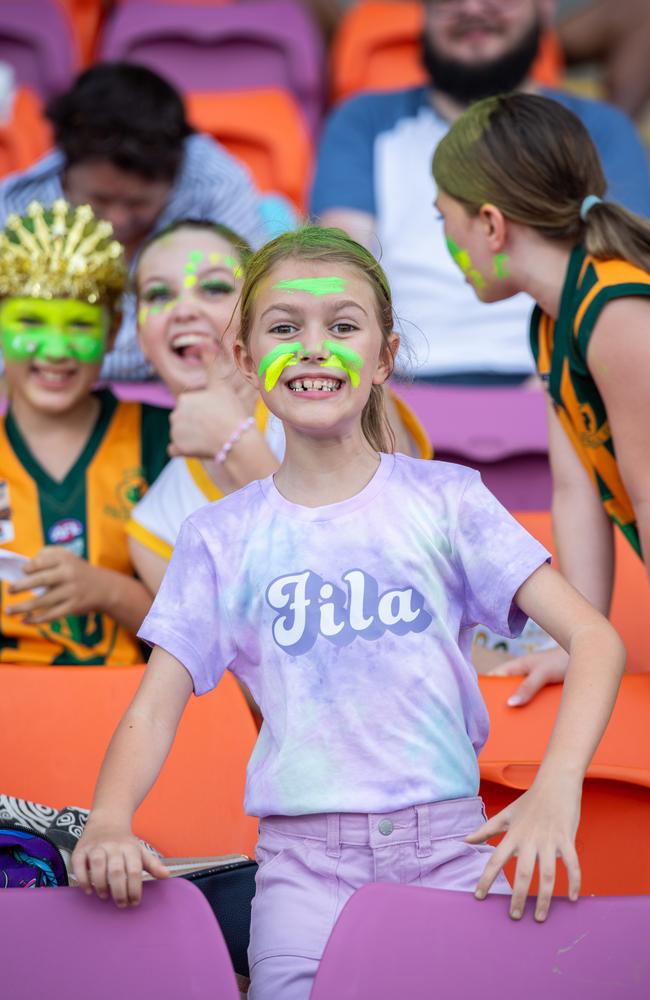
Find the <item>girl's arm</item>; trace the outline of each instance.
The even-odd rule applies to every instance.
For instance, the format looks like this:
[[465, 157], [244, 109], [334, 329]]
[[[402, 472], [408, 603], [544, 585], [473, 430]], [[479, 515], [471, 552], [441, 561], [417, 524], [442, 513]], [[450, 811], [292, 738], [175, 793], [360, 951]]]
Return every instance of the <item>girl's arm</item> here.
[[[549, 454], [553, 486], [552, 503], [553, 531], [560, 570], [571, 585], [605, 616], [609, 614], [614, 568], [613, 528], [588, 474], [548, 400]], [[491, 671], [492, 675], [505, 676], [525, 674], [525, 679], [508, 701], [513, 707], [528, 703], [547, 684], [564, 680], [569, 658], [562, 648], [555, 648], [512, 659]]]
[[142, 543], [132, 536], [128, 536], [128, 544], [130, 557], [137, 574], [152, 594], [156, 594], [159, 588], [168, 564], [168, 560], [154, 552]]
[[650, 578], [650, 302], [647, 298], [624, 298], [609, 303], [604, 309], [592, 334], [587, 353], [589, 369], [603, 399], [608, 416], [620, 473], [634, 510], [647, 572]]
[[510, 914], [515, 919], [521, 917], [535, 866], [539, 867], [539, 891], [535, 912], [536, 920], [544, 920], [548, 911], [555, 881], [556, 857], [562, 858], [568, 870], [570, 899], [575, 900], [579, 894], [580, 870], [575, 848], [575, 837], [579, 820], [582, 783], [586, 770], [605, 729], [613, 708], [625, 663], [625, 650], [621, 639], [606, 619], [551, 567], [545, 564], [532, 574], [514, 595], [517, 605], [551, 635], [569, 653], [569, 664], [559, 710], [544, 758], [531, 788], [466, 839], [470, 843], [479, 843], [505, 831], [505, 836], [494, 852], [477, 886], [476, 896], [483, 898], [503, 865], [514, 855], [518, 858]]
[[134, 699], [113, 735], [99, 775], [91, 812], [83, 834], [72, 856], [72, 869], [81, 887], [89, 894], [95, 890], [102, 899], [111, 895], [118, 906], [137, 905], [141, 896], [142, 868], [156, 877], [166, 877], [167, 871], [160, 861], [143, 848], [131, 831], [132, 816], [154, 783], [170, 750], [179, 721], [193, 688], [190, 676], [180, 662], [160, 648], [156, 646]]
[[8, 613], [25, 615], [29, 624], [38, 624], [51, 621], [61, 617], [100, 612], [106, 614], [127, 630], [137, 632], [151, 605], [151, 595], [143, 583], [131, 576], [103, 567], [92, 565], [61, 545], [45, 547], [24, 569], [25, 579], [10, 586], [11, 593], [20, 593], [43, 587], [45, 592], [41, 595], [11, 606]]

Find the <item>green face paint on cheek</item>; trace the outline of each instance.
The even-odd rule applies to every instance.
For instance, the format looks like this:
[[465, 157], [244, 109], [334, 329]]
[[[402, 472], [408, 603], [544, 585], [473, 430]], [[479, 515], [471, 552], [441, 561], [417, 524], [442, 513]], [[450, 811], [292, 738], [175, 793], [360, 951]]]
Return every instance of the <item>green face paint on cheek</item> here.
[[357, 388], [360, 383], [360, 379], [359, 372], [364, 364], [363, 360], [359, 354], [350, 348], [336, 342], [327, 340], [323, 345], [330, 353], [330, 357], [325, 361], [321, 363], [322, 367], [338, 368], [347, 374], [353, 388]]
[[493, 263], [493, 272], [495, 277], [502, 279], [509, 277], [511, 273], [508, 264], [508, 255], [504, 253], [494, 254]]
[[485, 287], [487, 283], [482, 274], [472, 266], [471, 258], [468, 251], [461, 249], [450, 237], [446, 237], [446, 243], [450, 254], [460, 269], [472, 283], [479, 290]]
[[0, 340], [4, 357], [10, 361], [29, 361], [35, 358], [55, 360], [67, 358], [90, 364], [99, 362], [103, 357], [108, 329], [107, 316], [102, 306], [71, 299], [54, 299], [50, 300], [9, 298], [0, 305]]
[[285, 368], [297, 364], [297, 355], [304, 352], [304, 346], [299, 342], [279, 344], [267, 353], [261, 360], [258, 370], [259, 377], [265, 376], [264, 388], [268, 393], [274, 388]]
[[324, 277], [300, 279], [291, 279], [278, 282], [272, 286], [275, 289], [293, 292], [304, 292], [316, 296], [320, 296], [328, 294], [335, 294], [344, 293], [346, 286], [345, 280], [339, 277], [333, 276], [331, 277]]

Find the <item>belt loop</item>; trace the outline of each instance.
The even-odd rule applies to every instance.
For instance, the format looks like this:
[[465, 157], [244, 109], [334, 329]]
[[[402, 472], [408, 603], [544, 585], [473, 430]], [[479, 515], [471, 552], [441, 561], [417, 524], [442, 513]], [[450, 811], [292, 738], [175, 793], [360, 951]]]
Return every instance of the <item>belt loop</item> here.
[[417, 842], [416, 855], [419, 857], [426, 857], [432, 854], [429, 805], [415, 806], [417, 818]]
[[327, 813], [326, 855], [332, 857], [339, 858], [341, 854], [340, 829], [340, 814], [336, 813]]

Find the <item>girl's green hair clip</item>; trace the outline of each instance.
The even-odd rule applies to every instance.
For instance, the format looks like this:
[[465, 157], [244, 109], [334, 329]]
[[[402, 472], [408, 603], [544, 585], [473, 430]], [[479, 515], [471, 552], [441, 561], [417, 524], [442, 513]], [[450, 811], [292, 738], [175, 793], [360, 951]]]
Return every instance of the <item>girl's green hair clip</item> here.
[[267, 353], [261, 360], [258, 371], [260, 377], [265, 376], [264, 388], [268, 393], [274, 388], [285, 368], [297, 364], [297, 355], [304, 352], [304, 346], [299, 342], [281, 343]]

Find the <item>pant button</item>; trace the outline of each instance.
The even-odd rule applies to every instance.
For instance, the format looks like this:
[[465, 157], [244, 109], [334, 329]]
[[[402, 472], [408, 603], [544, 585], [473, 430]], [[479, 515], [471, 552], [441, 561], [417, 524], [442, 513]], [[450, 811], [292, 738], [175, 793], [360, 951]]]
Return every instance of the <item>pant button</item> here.
[[380, 833], [385, 836], [389, 836], [393, 831], [394, 827], [393, 822], [387, 819], [384, 819], [379, 822], [378, 827]]

